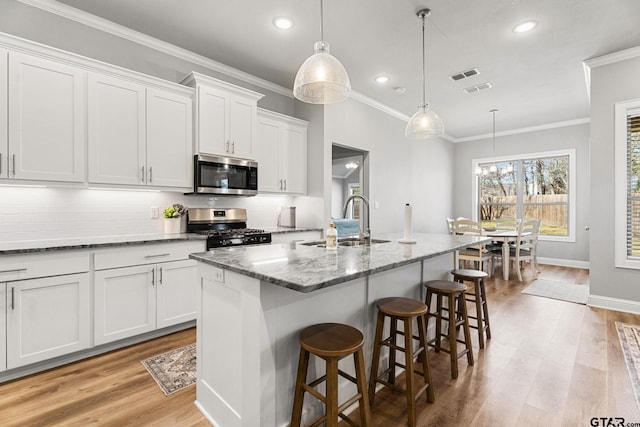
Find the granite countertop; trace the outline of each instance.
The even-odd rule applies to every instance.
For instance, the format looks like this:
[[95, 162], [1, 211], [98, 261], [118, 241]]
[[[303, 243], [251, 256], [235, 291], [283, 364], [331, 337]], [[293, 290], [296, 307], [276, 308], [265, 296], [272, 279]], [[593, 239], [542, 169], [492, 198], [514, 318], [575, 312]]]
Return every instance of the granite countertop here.
[[308, 246], [303, 243], [243, 246], [215, 249], [208, 252], [191, 254], [190, 258], [221, 268], [302, 292], [310, 292], [358, 278], [447, 253], [483, 242], [490, 242], [489, 237], [457, 236], [445, 234], [413, 234], [416, 244], [402, 244], [397, 241], [403, 235], [396, 233], [377, 235], [376, 239], [386, 239], [391, 241], [362, 247], [338, 247], [337, 251], [330, 251], [318, 246]]
[[193, 233], [171, 234], [160, 234], [119, 235], [113, 236], [100, 236], [69, 238], [15, 241], [0, 242], [0, 254], [11, 254], [28, 253], [61, 250], [133, 245], [192, 240], [205, 240], [206, 236]]
[[275, 234], [293, 233], [298, 232], [319, 232], [323, 229], [319, 227], [303, 227], [299, 226], [295, 228], [281, 227], [255, 227], [257, 228], [261, 228], [270, 233]]

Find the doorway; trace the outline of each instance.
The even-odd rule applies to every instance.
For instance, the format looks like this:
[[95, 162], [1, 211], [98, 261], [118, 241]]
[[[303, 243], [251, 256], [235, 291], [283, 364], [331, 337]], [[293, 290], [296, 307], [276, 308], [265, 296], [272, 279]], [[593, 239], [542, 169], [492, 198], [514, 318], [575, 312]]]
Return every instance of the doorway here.
[[[368, 182], [369, 173], [368, 169], [369, 165], [369, 152], [337, 144], [332, 144], [332, 179], [331, 202], [331, 214], [332, 218], [343, 218], [343, 212], [344, 204], [348, 197], [354, 194], [360, 194], [369, 199]], [[359, 219], [362, 212], [361, 200], [356, 200], [349, 207], [346, 218]]]

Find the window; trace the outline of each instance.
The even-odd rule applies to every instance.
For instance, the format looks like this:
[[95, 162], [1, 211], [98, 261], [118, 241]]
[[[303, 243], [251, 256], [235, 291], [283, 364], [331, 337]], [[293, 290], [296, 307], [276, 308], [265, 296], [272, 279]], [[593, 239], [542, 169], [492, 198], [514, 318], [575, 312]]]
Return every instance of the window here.
[[[497, 218], [508, 217], [542, 220], [540, 234], [541, 240], [575, 241], [575, 213], [573, 207], [575, 203], [575, 178], [575, 150], [562, 150], [562, 151], [539, 153], [493, 159], [484, 159], [474, 160], [474, 167], [481, 172], [474, 180], [476, 185], [476, 214], [485, 228], [493, 228]], [[495, 172], [491, 172], [490, 167], [495, 163]]]
[[640, 268], [640, 100], [615, 104], [615, 150], [616, 242], [615, 250], [616, 266], [621, 267]]

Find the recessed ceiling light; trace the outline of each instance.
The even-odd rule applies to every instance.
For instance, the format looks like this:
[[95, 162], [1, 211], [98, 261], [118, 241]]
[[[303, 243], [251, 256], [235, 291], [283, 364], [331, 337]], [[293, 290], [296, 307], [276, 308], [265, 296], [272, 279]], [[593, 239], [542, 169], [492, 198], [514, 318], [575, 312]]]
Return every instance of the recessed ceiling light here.
[[295, 23], [294, 22], [291, 18], [287, 17], [275, 17], [273, 21], [274, 26], [279, 29], [284, 30], [288, 30], [294, 27]]
[[376, 82], [381, 84], [385, 83], [389, 81], [389, 77], [384, 75], [379, 75], [381, 76], [377, 76], [375, 79]]
[[522, 33], [527, 32], [533, 29], [537, 26], [537, 22], [535, 21], [527, 21], [517, 25], [513, 28], [513, 32], [518, 33]]
[[395, 92], [395, 93], [400, 94], [404, 94], [406, 92], [406, 88], [402, 87], [395, 87], [393, 88]]

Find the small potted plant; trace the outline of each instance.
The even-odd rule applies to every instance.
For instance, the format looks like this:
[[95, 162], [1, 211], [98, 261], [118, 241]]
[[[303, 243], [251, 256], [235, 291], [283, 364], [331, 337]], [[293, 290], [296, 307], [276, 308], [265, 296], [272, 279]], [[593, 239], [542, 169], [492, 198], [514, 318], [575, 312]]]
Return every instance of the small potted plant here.
[[172, 206], [165, 208], [163, 212], [164, 220], [164, 234], [176, 234], [186, 232], [186, 218], [187, 208], [180, 204], [173, 204]]

